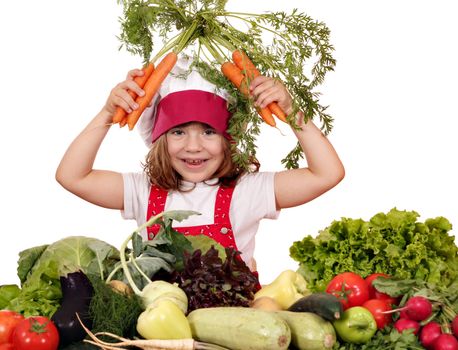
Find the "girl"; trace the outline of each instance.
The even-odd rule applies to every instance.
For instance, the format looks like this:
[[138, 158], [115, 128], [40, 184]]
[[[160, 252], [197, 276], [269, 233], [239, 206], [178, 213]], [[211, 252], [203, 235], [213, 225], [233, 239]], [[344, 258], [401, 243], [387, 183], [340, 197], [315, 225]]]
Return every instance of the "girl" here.
[[[206, 234], [225, 246], [237, 249], [249, 267], [255, 271], [255, 264], [253, 258], [255, 237], [261, 218], [276, 219], [281, 209], [301, 205], [319, 196], [339, 183], [344, 176], [344, 168], [330, 142], [312, 122], [302, 123], [300, 112], [297, 118], [300, 128], [294, 131], [306, 156], [307, 168], [275, 172], [244, 172], [233, 163], [230, 145], [230, 136], [226, 131], [230, 115], [227, 106], [228, 94], [206, 80], [184, 59], [180, 59], [161, 87], [151, 106], [142, 115], [138, 127], [143, 138], [150, 147], [144, 166], [144, 172], [123, 174], [113, 171], [93, 169], [93, 164], [100, 146], [110, 128], [112, 117], [118, 105], [128, 112], [138, 107], [127, 91], [131, 90], [140, 95], [145, 94], [132, 79], [143, 74], [141, 70], [134, 70], [129, 73], [127, 79], [113, 88], [103, 108], [71, 144], [62, 159], [56, 173], [56, 179], [66, 189], [87, 201], [108, 208], [121, 210], [124, 219], [136, 219], [138, 225], [164, 210], [193, 210], [201, 213], [179, 223], [174, 223], [174, 228], [184, 234]], [[286, 113], [292, 112], [292, 99], [284, 85], [274, 79], [260, 76], [252, 81], [250, 88], [256, 106], [264, 107], [275, 100]], [[145, 239], [151, 239], [159, 228], [153, 226], [143, 233]]]

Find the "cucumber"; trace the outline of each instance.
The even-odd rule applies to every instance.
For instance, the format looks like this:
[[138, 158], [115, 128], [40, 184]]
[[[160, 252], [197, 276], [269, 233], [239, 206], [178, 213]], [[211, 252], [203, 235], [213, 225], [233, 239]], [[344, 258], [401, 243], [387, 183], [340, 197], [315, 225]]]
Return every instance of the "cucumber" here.
[[328, 321], [333, 321], [340, 318], [343, 312], [343, 308], [341, 303], [337, 297], [331, 294], [322, 292], [324, 293], [316, 293], [303, 297], [298, 300], [288, 308], [288, 311], [299, 312], [311, 312], [316, 314], [322, 317]]
[[214, 307], [208, 308], [196, 309], [189, 313], [187, 317], [190, 324], [192, 335], [196, 340], [210, 343], [236, 350], [287, 350], [291, 340], [291, 331], [287, 324], [280, 315], [272, 312], [257, 309], [242, 307]]
[[336, 334], [332, 323], [325, 320], [321, 317], [314, 313], [304, 312], [279, 311], [275, 312], [282, 317], [287, 323], [291, 331], [291, 343], [296, 348], [300, 350], [327, 350], [332, 349], [336, 342]]

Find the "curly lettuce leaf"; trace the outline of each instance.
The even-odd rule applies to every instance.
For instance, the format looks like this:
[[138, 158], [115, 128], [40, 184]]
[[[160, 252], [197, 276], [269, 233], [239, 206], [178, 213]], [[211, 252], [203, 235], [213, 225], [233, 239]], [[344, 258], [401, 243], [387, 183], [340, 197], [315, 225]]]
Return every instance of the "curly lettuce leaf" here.
[[317, 237], [306, 236], [302, 241], [294, 242], [290, 249], [290, 256], [299, 263], [299, 271], [307, 281], [310, 288], [315, 291], [322, 291], [333, 276], [341, 272], [352, 271], [357, 273], [364, 277], [374, 272], [386, 273], [404, 279], [417, 279], [447, 286], [458, 280], [458, 248], [454, 242], [454, 237], [448, 233], [452, 228], [451, 223], [444, 217], [428, 219], [423, 222], [418, 221], [419, 214], [414, 211], [402, 211], [394, 208], [387, 213], [379, 213], [375, 215], [368, 221], [360, 219], [343, 218], [332, 222], [330, 226], [319, 232]]

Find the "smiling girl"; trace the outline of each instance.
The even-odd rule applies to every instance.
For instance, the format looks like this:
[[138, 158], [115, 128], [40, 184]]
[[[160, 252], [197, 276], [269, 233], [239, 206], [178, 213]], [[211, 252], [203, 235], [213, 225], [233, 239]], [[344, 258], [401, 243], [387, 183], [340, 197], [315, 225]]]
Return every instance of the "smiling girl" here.
[[[344, 167], [330, 142], [312, 122], [303, 123], [301, 113], [297, 117], [299, 129], [294, 131], [305, 154], [308, 167], [277, 172], [258, 172], [259, 164], [253, 159], [252, 171], [246, 172], [234, 163], [231, 148], [231, 137], [227, 131], [230, 114], [227, 107], [229, 95], [203, 78], [186, 59], [180, 59], [162, 85], [151, 106], [143, 114], [137, 127], [150, 150], [146, 158], [143, 173], [125, 173], [92, 169], [100, 146], [110, 128], [113, 115], [118, 105], [128, 112], [138, 107], [127, 91], [131, 90], [140, 95], [145, 94], [132, 79], [143, 74], [141, 70], [131, 70], [126, 80], [114, 87], [102, 109], [71, 144], [62, 159], [56, 173], [56, 179], [66, 189], [87, 201], [103, 207], [120, 210], [125, 219], [135, 219], [140, 226], [151, 217], [165, 210], [193, 210], [202, 214], [174, 224], [174, 228], [186, 235], [206, 234], [225, 246], [237, 249], [249, 267], [255, 269], [253, 257], [256, 233], [261, 219], [276, 219], [281, 209], [302, 205], [321, 195], [339, 183], [344, 176]], [[286, 113], [292, 112], [292, 99], [284, 85], [274, 79], [260, 76], [253, 80], [249, 87], [258, 107], [264, 107], [275, 100]], [[154, 225], [143, 232], [144, 239], [152, 239], [159, 228]]]

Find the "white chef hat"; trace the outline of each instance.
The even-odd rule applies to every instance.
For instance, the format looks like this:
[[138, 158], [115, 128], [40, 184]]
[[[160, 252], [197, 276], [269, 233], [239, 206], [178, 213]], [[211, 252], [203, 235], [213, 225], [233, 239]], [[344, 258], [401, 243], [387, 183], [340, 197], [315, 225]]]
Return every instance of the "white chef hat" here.
[[202, 75], [193, 67], [189, 69], [193, 61], [185, 57], [178, 59], [177, 63], [161, 85], [158, 92], [154, 97], [151, 106], [144, 111], [137, 125], [137, 129], [148, 148], [160, 136], [172, 128], [181, 124], [194, 121], [201, 122], [209, 125], [229, 139], [231, 138], [227, 133], [227, 124], [231, 116], [226, 105], [230, 95], [223, 89], [219, 88], [202, 77]]

